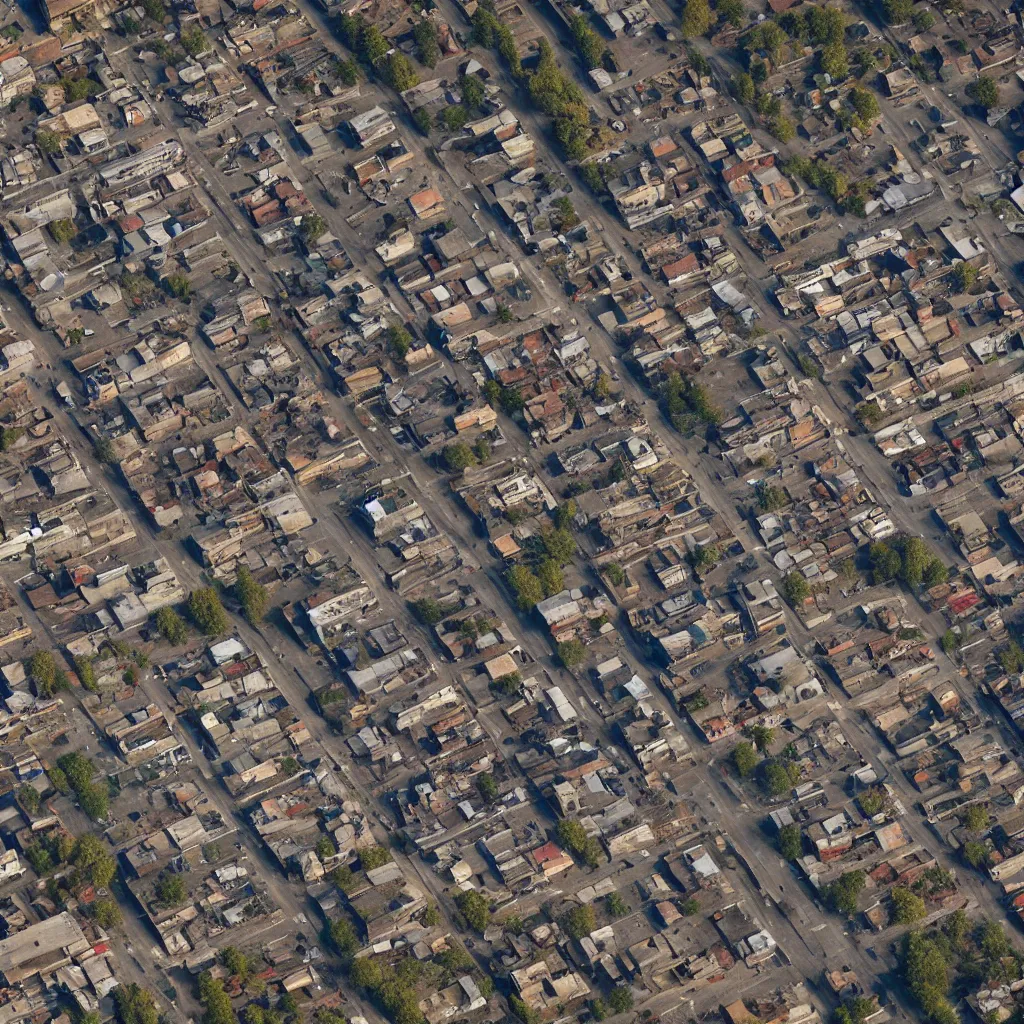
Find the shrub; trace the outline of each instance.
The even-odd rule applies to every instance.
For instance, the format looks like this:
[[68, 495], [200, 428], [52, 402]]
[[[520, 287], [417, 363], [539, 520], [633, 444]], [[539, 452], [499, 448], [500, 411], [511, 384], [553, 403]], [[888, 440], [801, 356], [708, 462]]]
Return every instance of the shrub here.
[[573, 907], [562, 917], [562, 925], [570, 936], [578, 940], [588, 935], [596, 929], [596, 920], [593, 908], [588, 904]]
[[576, 667], [584, 661], [586, 656], [585, 649], [582, 643], [579, 640], [573, 639], [558, 644], [558, 657], [563, 666], [569, 669]]
[[388, 849], [379, 845], [366, 848], [359, 851], [360, 862], [363, 869], [369, 871], [381, 866], [391, 860], [391, 855]]
[[[608, 996], [608, 1003], [611, 1008], [616, 1014], [626, 1012], [632, 1009], [634, 1004], [634, 999], [631, 987], [627, 985], [621, 985], [614, 988]], [[691, 4], [693, 0], [688, 0]]]
[[455, 898], [456, 905], [470, 926], [480, 933], [485, 931], [491, 919], [490, 907], [486, 898], [480, 893], [474, 890], [466, 890], [457, 894]]

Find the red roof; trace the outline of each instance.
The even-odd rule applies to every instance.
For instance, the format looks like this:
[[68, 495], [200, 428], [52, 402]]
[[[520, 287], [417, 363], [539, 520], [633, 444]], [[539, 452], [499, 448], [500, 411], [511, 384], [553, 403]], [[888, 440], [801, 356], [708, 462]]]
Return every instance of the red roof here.
[[562, 849], [553, 842], [549, 842], [532, 851], [532, 855], [539, 866], [549, 861], [556, 860], [562, 857], [563, 853]]

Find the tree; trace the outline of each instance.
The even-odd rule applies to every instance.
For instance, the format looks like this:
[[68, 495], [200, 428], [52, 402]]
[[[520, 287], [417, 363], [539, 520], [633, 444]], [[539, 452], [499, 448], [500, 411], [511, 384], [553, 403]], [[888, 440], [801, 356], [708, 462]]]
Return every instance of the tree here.
[[257, 627], [267, 613], [269, 597], [265, 586], [258, 583], [247, 566], [243, 565], [239, 568], [234, 586], [234, 593], [241, 606], [243, 616], [251, 627]]
[[437, 121], [440, 127], [449, 132], [456, 132], [462, 129], [469, 120], [469, 115], [466, 109], [460, 105], [451, 105], [442, 109], [437, 116]]
[[337, 855], [337, 849], [329, 836], [323, 835], [318, 838], [315, 847], [315, 852], [317, 856], [321, 861], [325, 861]]
[[552, 205], [558, 224], [558, 229], [563, 232], [571, 229], [580, 223], [580, 219], [571, 200], [566, 196], [561, 196]]
[[946, 582], [948, 578], [948, 570], [942, 561], [938, 557], [934, 557], [929, 560], [924, 569], [923, 578], [923, 582], [926, 588], [931, 588], [937, 586]]
[[989, 814], [986, 807], [980, 804], [973, 804], [966, 809], [961, 819], [966, 829], [971, 833], [978, 834], [986, 830], [989, 824]]
[[630, 908], [623, 898], [616, 892], [612, 892], [606, 899], [606, 908], [610, 916], [617, 918], [627, 915], [630, 911]]
[[845, 34], [846, 18], [842, 11], [838, 8], [826, 6], [822, 7], [812, 5], [807, 12], [807, 25], [811, 42], [817, 45], [827, 45], [842, 44]]
[[108, 930], [118, 927], [123, 922], [123, 916], [116, 901], [109, 898], [95, 900], [91, 907], [93, 917], [99, 927]]
[[802, 832], [797, 824], [789, 824], [784, 826], [779, 830], [778, 839], [778, 847], [780, 855], [785, 859], [791, 861], [799, 857], [802, 852]]
[[486, 771], [476, 776], [476, 785], [483, 799], [489, 804], [495, 802], [499, 795], [499, 788], [498, 784], [492, 775]]
[[1024, 672], [1024, 652], [1016, 641], [1011, 641], [998, 655], [1001, 667], [1006, 674], [1014, 674]]
[[571, 669], [579, 665], [585, 660], [586, 656], [584, 645], [577, 639], [572, 639], [558, 644], [557, 651], [558, 657], [562, 665], [567, 669]]
[[600, 860], [601, 848], [597, 840], [589, 836], [580, 822], [573, 819], [562, 819], [559, 823], [557, 829], [557, 835], [560, 841], [573, 853], [582, 858], [589, 868], [596, 867]]
[[522, 684], [522, 679], [518, 672], [513, 672], [501, 676], [495, 679], [491, 685], [495, 690], [506, 695], [517, 694]]
[[772, 135], [780, 142], [784, 144], [790, 142], [795, 136], [795, 127], [792, 121], [789, 117], [783, 115], [779, 115], [770, 119], [768, 128]]
[[769, 727], [761, 725], [754, 725], [745, 732], [753, 743], [755, 747], [761, 754], [765, 754], [770, 747], [774, 739], [774, 730]]
[[414, 26], [413, 35], [417, 48], [417, 58], [425, 67], [434, 68], [440, 59], [440, 49], [438, 42], [436, 29], [433, 23], [427, 20], [421, 20]]
[[887, 582], [896, 578], [902, 569], [902, 560], [899, 554], [883, 541], [869, 545], [869, 559], [875, 584]]
[[180, 34], [180, 40], [182, 47], [189, 56], [195, 57], [209, 49], [209, 44], [201, 28], [197, 25], [192, 25]]
[[499, 303], [496, 309], [496, 316], [499, 323], [506, 324], [512, 322], [514, 315], [511, 307], [504, 303]]
[[458, 472], [476, 464], [477, 460], [470, 446], [464, 442], [457, 442], [447, 445], [442, 449], [441, 456], [446, 468], [451, 472]]
[[[762, 787], [769, 796], [776, 799], [789, 793], [794, 784], [794, 779], [786, 765], [775, 759], [766, 759], [759, 764], [759, 780]], [[798, 771], [794, 764], [793, 768]]]
[[554, 513], [555, 525], [560, 529], [566, 529], [570, 527], [578, 512], [578, 508], [577, 504], [573, 498], [570, 498], [557, 508]]
[[158, 1024], [159, 1016], [152, 994], [133, 982], [127, 985], [119, 984], [112, 992], [116, 1017], [119, 1024]]
[[604, 55], [607, 49], [602, 39], [590, 25], [586, 17], [575, 13], [569, 17], [569, 27], [572, 34], [577, 52], [587, 70], [602, 66]]
[[518, 565], [510, 569], [507, 575], [509, 585], [516, 595], [517, 604], [520, 610], [527, 611], [533, 608], [544, 596], [542, 584], [538, 578], [525, 566]]
[[841, 41], [825, 46], [820, 55], [820, 64], [823, 72], [829, 75], [835, 81], [841, 81], [849, 75], [849, 64], [846, 50]]
[[793, 570], [784, 577], [782, 583], [782, 593], [785, 599], [794, 607], [802, 606], [811, 595], [811, 589], [809, 583], [801, 572], [797, 570]]
[[752, 775], [758, 763], [758, 758], [752, 743], [740, 741], [733, 750], [732, 757], [734, 765], [741, 778], [747, 778]]
[[[352, 958], [357, 951], [361, 948], [361, 944], [350, 921], [347, 917], [340, 917], [331, 923], [329, 932], [332, 945], [343, 958], [347, 960]], [[361, 961], [356, 961], [357, 965]]]
[[771, 512], [782, 508], [789, 504], [789, 499], [785, 491], [781, 488], [762, 480], [757, 485], [755, 490], [758, 506], [765, 512]]
[[913, 11], [913, 0], [882, 0], [882, 6], [884, 17], [888, 23], [896, 25], [904, 24], [911, 18]]
[[315, 242], [326, 233], [327, 229], [326, 223], [320, 215], [315, 213], [304, 214], [300, 223], [300, 232], [304, 240], [307, 244], [311, 244]]
[[947, 629], [940, 639], [940, 645], [945, 654], [950, 655], [959, 648], [960, 641], [956, 633], [951, 629]]
[[746, 12], [742, 0], [717, 0], [715, 10], [721, 20], [735, 28], [740, 28], [743, 24]]
[[710, 29], [714, 23], [714, 18], [712, 14], [708, 0], [686, 0], [682, 13], [681, 30], [684, 38], [693, 38], [705, 35]]
[[412, 336], [408, 330], [402, 325], [391, 325], [387, 331], [388, 344], [391, 351], [400, 359], [404, 359], [412, 346]]
[[180, 300], [185, 300], [189, 298], [192, 292], [192, 286], [188, 275], [183, 272], [176, 272], [168, 275], [166, 279], [166, 284], [168, 289], [172, 295]]
[[481, 934], [485, 931], [491, 919], [491, 914], [488, 900], [480, 893], [474, 890], [466, 890], [457, 894], [455, 901], [457, 906], [469, 925]]
[[823, 895], [827, 904], [835, 911], [851, 917], [857, 912], [857, 899], [865, 884], [866, 877], [863, 871], [854, 870], [846, 872], [833, 882], [824, 888]]
[[570, 563], [576, 551], [576, 542], [571, 532], [563, 526], [542, 530], [541, 537], [547, 555], [554, 560], [561, 566]]
[[885, 790], [881, 787], [876, 787], [866, 791], [860, 795], [859, 800], [860, 805], [863, 812], [869, 818], [873, 817], [882, 811], [886, 802], [886, 795]]
[[52, 697], [58, 688], [58, 668], [52, 652], [46, 651], [39, 651], [34, 654], [28, 663], [28, 674], [32, 681], [38, 696], [46, 698]]
[[918, 32], [923, 33], [931, 29], [935, 24], [935, 17], [930, 11], [922, 10], [914, 13], [913, 17], [914, 27]]
[[360, 77], [358, 64], [354, 59], [345, 60], [337, 59], [334, 65], [335, 73], [337, 74], [343, 85], [350, 87], [357, 85]]
[[738, 101], [748, 106], [754, 102], [756, 90], [753, 79], [749, 73], [745, 72], [740, 72], [733, 76], [731, 82], [731, 86], [733, 94]]
[[431, 128], [433, 124], [429, 111], [424, 107], [419, 107], [413, 113], [412, 118], [415, 125], [422, 135], [429, 136]]
[[117, 873], [117, 864], [114, 857], [98, 837], [86, 832], [74, 842], [69, 858], [70, 863], [76, 868], [81, 878], [89, 882], [98, 888], [105, 888], [110, 885]]
[[50, 222], [47, 228], [54, 240], [58, 244], [65, 244], [71, 241], [75, 236], [77, 232], [73, 220], [66, 218], [61, 218]]
[[418, 84], [419, 78], [412, 64], [404, 54], [396, 50], [389, 54], [379, 68], [382, 79], [398, 92], [404, 92]]
[[359, 851], [361, 865], [364, 870], [369, 871], [381, 866], [391, 860], [391, 855], [388, 849], [379, 845], [376, 845], [371, 847], [365, 848]]
[[468, 111], [475, 112], [482, 106], [485, 96], [485, 90], [483, 82], [475, 75], [466, 75], [459, 78], [459, 88], [461, 96], [462, 104]]
[[195, 627], [206, 636], [217, 636], [227, 631], [229, 627], [228, 619], [216, 591], [211, 587], [200, 587], [190, 593], [187, 604], [188, 613]]
[[571, 937], [579, 940], [593, 932], [596, 927], [596, 917], [592, 906], [587, 904], [573, 907], [562, 917], [562, 925]]
[[967, 86], [967, 94], [987, 111], [999, 105], [1000, 96], [998, 83], [988, 76], [980, 76]]
[[155, 888], [155, 893], [158, 903], [167, 907], [175, 907], [184, 902], [187, 896], [187, 891], [185, 883], [181, 876], [177, 874], [165, 874], [160, 878]]
[[923, 540], [915, 536], [906, 536], [900, 540], [901, 566], [899, 575], [901, 580], [913, 589], [919, 587], [923, 578], [924, 570], [930, 559], [929, 551]]
[[188, 627], [180, 615], [170, 606], [166, 606], [158, 610], [155, 620], [157, 631], [170, 643], [176, 646], [185, 643], [188, 638]]
[[38, 810], [41, 804], [41, 797], [38, 791], [33, 785], [27, 783], [18, 788], [17, 795], [17, 799], [29, 815], [34, 815]]
[[233, 946], [227, 946], [220, 951], [220, 960], [231, 976], [237, 977], [240, 983], [244, 985], [251, 973], [252, 967], [248, 957], [240, 950]]
[[615, 987], [608, 996], [608, 1004], [615, 1014], [627, 1012], [632, 1009], [634, 1004], [634, 999], [631, 987], [627, 985], [621, 985]]
[[854, 86], [849, 95], [850, 101], [859, 118], [868, 125], [875, 121], [881, 116], [878, 102], [874, 94], [870, 90]]
[[223, 983], [220, 979], [214, 979], [209, 972], [205, 972], [200, 976], [199, 987], [199, 999], [204, 1008], [201, 1024], [237, 1024], [230, 997], [225, 990]]
[[545, 598], [561, 592], [564, 588], [564, 577], [561, 569], [555, 560], [547, 558], [538, 566], [537, 577], [541, 584]]
[[896, 886], [891, 891], [890, 896], [892, 904], [892, 920], [894, 924], [901, 925], [912, 924], [926, 917], [926, 907], [923, 899], [915, 894], [908, 888], [901, 886]]
[[45, 155], [53, 155], [62, 151], [63, 140], [60, 134], [54, 131], [46, 129], [41, 129], [35, 133], [35, 142], [41, 153]]

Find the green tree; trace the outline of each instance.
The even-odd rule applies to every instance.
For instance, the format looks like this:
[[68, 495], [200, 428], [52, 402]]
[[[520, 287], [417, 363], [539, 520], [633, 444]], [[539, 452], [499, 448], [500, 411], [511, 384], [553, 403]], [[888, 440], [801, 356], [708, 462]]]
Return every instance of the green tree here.
[[120, 926], [123, 920], [122, 914], [115, 899], [103, 898], [94, 901], [91, 908], [93, 917], [99, 927], [109, 931]]
[[763, 512], [771, 512], [782, 508], [789, 504], [789, 499], [784, 490], [763, 480], [758, 483], [755, 491], [758, 505]]
[[45, 698], [52, 697], [58, 690], [58, 667], [52, 653], [48, 651], [39, 651], [32, 656], [27, 667], [29, 675], [32, 681], [38, 696]]
[[477, 459], [469, 445], [464, 442], [455, 442], [444, 447], [441, 453], [442, 460], [449, 472], [458, 472], [476, 464]]
[[681, 30], [684, 38], [693, 38], [705, 35], [711, 28], [714, 23], [714, 18], [712, 14], [708, 0], [685, 0], [681, 23]]
[[434, 125], [429, 112], [425, 107], [419, 107], [413, 113], [412, 118], [415, 125], [423, 136], [429, 136], [431, 128]]
[[188, 627], [180, 615], [171, 606], [166, 606], [158, 610], [155, 619], [156, 627], [163, 638], [173, 645], [177, 646], [186, 642], [188, 638]]
[[886, 803], [886, 794], [884, 789], [880, 786], [867, 790], [859, 796], [859, 803], [864, 814], [868, 817], [873, 817], [882, 811]]
[[371, 847], [365, 848], [359, 851], [360, 861], [362, 868], [367, 871], [377, 868], [388, 862], [392, 859], [388, 848], [376, 845]]
[[924, 570], [930, 559], [929, 551], [923, 540], [915, 536], [906, 536], [900, 540], [901, 568], [899, 574], [900, 579], [913, 589], [919, 587], [923, 579]]
[[491, 914], [489, 902], [482, 894], [474, 890], [464, 890], [457, 894], [455, 898], [456, 905], [469, 925], [481, 934], [485, 931], [491, 919]]
[[948, 655], [950, 655], [959, 648], [959, 639], [956, 633], [951, 629], [947, 629], [940, 639], [940, 645], [943, 651]]
[[807, 12], [806, 19], [811, 42], [817, 45], [829, 45], [840, 44], [844, 41], [846, 20], [842, 11], [838, 8], [826, 6], [811, 6]]
[[569, 19], [569, 27], [575, 43], [575, 47], [585, 67], [589, 70], [601, 66], [607, 48], [601, 37], [590, 25], [586, 17], [578, 14], [572, 14]]
[[190, 279], [184, 272], [176, 272], [168, 275], [165, 281], [168, 289], [172, 295], [180, 300], [185, 300], [189, 298], [192, 292], [192, 287]]
[[960, 261], [954, 265], [953, 273], [954, 281], [958, 291], [962, 293], [968, 292], [978, 279], [979, 273], [978, 268], [971, 264], [965, 261]]
[[541, 538], [547, 555], [561, 566], [570, 563], [576, 551], [576, 542], [571, 532], [563, 527], [556, 527], [552, 529], [546, 529], [541, 532]]
[[539, 566], [537, 570], [537, 577], [541, 584], [545, 598], [561, 592], [564, 588], [564, 577], [561, 569], [555, 560], [547, 557]]
[[442, 109], [437, 116], [437, 121], [440, 127], [449, 132], [456, 132], [461, 130], [465, 126], [469, 119], [469, 115], [466, 109], [460, 105], [451, 105]]
[[782, 595], [793, 607], [800, 607], [811, 595], [811, 589], [809, 583], [801, 572], [797, 570], [793, 570], [784, 577], [782, 583]]
[[241, 607], [243, 616], [251, 627], [257, 627], [264, 618], [268, 610], [269, 597], [265, 586], [258, 583], [247, 566], [242, 565], [238, 570], [234, 587], [234, 594]]
[[844, 45], [839, 42], [825, 46], [820, 55], [820, 63], [822, 71], [827, 74], [835, 81], [842, 81], [849, 75], [849, 65], [847, 53]]
[[902, 560], [899, 553], [891, 548], [884, 541], [872, 544], [869, 548], [869, 558], [875, 584], [894, 580], [902, 570]]
[[152, 994], [133, 982], [128, 984], [120, 984], [112, 991], [115, 1013], [118, 1024], [159, 1024], [159, 1015]]
[[787, 766], [774, 759], [766, 759], [759, 764], [759, 780], [762, 787], [769, 796], [776, 799], [788, 794], [794, 785], [794, 780]]
[[227, 946], [221, 950], [219, 957], [221, 962], [228, 971], [231, 976], [237, 977], [240, 983], [244, 985], [251, 973], [252, 967], [249, 959], [244, 952], [233, 946]]
[[854, 86], [849, 95], [851, 104], [862, 122], [869, 125], [878, 119], [881, 115], [880, 107], [874, 93], [867, 89]]
[[117, 863], [110, 851], [98, 837], [86, 832], [75, 841], [68, 858], [71, 864], [75, 867], [80, 878], [89, 882], [97, 888], [105, 888], [110, 885], [117, 873]]
[[476, 785], [483, 799], [488, 803], [493, 803], [497, 800], [500, 791], [497, 783], [492, 774], [484, 772], [476, 776]]
[[544, 596], [542, 584], [538, 578], [525, 566], [518, 565], [511, 568], [507, 575], [509, 585], [515, 594], [519, 610], [527, 611], [533, 608]]
[[187, 895], [187, 888], [181, 875], [175, 874], [165, 874], [158, 881], [155, 887], [155, 895], [158, 903], [166, 907], [175, 907], [185, 902]]
[[469, 75], [459, 78], [459, 88], [463, 107], [472, 113], [477, 111], [483, 104], [485, 97], [485, 88], [483, 82], [475, 75]]
[[863, 871], [855, 870], [846, 872], [822, 890], [826, 903], [835, 911], [851, 917], [856, 913], [858, 897], [865, 884], [866, 877]]
[[913, 0], [882, 0], [882, 7], [885, 19], [888, 23], [896, 25], [904, 24], [912, 17], [913, 9]]
[[557, 835], [560, 842], [572, 853], [582, 858], [589, 867], [596, 867], [600, 859], [600, 846], [594, 838], [587, 835], [586, 831], [579, 821], [572, 819], [562, 819], [559, 823], [557, 829]]
[[381, 64], [379, 69], [382, 79], [389, 85], [398, 92], [403, 92], [414, 87], [419, 82], [419, 78], [412, 64], [404, 54], [396, 50], [389, 54]]
[[630, 908], [623, 898], [616, 892], [612, 892], [606, 899], [606, 908], [610, 916], [617, 918], [625, 916], [630, 912]]
[[302, 218], [299, 229], [302, 236], [306, 243], [311, 245], [315, 242], [327, 232], [327, 225], [324, 219], [318, 213], [313, 213], [305, 214]]
[[211, 587], [200, 587], [190, 593], [187, 604], [188, 613], [195, 627], [206, 636], [217, 636], [226, 632], [229, 627], [228, 619], [216, 591]]
[[977, 834], [985, 831], [989, 825], [989, 813], [986, 807], [980, 804], [972, 804], [965, 811], [961, 817], [962, 822], [967, 830], [972, 833]]
[[441, 54], [435, 26], [431, 21], [423, 20], [416, 23], [413, 30], [413, 35], [417, 48], [417, 58], [425, 67], [434, 68], [440, 59]]
[[922, 10], [914, 13], [913, 18], [914, 26], [917, 31], [921, 33], [929, 31], [935, 24], [935, 17], [930, 11]]
[[404, 359], [412, 346], [412, 336], [404, 325], [390, 325], [387, 332], [388, 345], [393, 354], [400, 359]]
[[608, 1003], [613, 1012], [617, 1014], [626, 1012], [632, 1009], [634, 1004], [634, 999], [632, 990], [629, 985], [619, 985], [612, 990], [608, 997]]
[[740, 72], [733, 76], [731, 83], [731, 87], [734, 95], [738, 101], [748, 106], [752, 105], [754, 101], [756, 91], [753, 79], [749, 73], [744, 72]]
[[590, 904], [574, 906], [562, 918], [562, 926], [570, 936], [578, 940], [588, 935], [596, 929], [596, 920], [594, 910]]
[[986, 76], [979, 76], [976, 80], [968, 85], [967, 90], [968, 95], [984, 108], [988, 110], [998, 106], [1000, 101], [999, 86], [995, 80]]
[[895, 886], [890, 893], [890, 897], [892, 904], [892, 920], [894, 924], [901, 925], [912, 924], [926, 917], [926, 907], [923, 899], [915, 894], [908, 888], [901, 886]]
[[942, 560], [936, 557], [932, 557], [927, 563], [924, 569], [923, 576], [923, 582], [926, 588], [931, 588], [937, 586], [946, 582], [948, 578], [948, 571]]
[[200, 975], [199, 986], [199, 999], [204, 1008], [202, 1024], [238, 1024], [233, 1010], [230, 997], [225, 990], [223, 983], [220, 979], [214, 979], [208, 971]]
[[417, 616], [424, 624], [434, 626], [444, 618], [444, 611], [440, 603], [433, 598], [425, 597], [414, 602], [412, 606]]
[[34, 815], [38, 810], [41, 804], [41, 797], [38, 790], [31, 784], [27, 783], [18, 788], [17, 795], [17, 799], [29, 815]]
[[71, 241], [77, 233], [74, 223], [71, 219], [65, 218], [61, 218], [50, 222], [47, 226], [49, 232], [57, 244], [65, 244]]
[[44, 155], [53, 155], [58, 153], [62, 150], [63, 140], [60, 134], [54, 131], [46, 129], [39, 129], [35, 135], [35, 144]]
[[[351, 922], [347, 917], [339, 917], [331, 923], [329, 931], [332, 945], [344, 960], [350, 960], [361, 947], [361, 943], [357, 937]], [[356, 961], [357, 965], [362, 961]]]
[[752, 726], [746, 730], [746, 734], [753, 743], [755, 747], [761, 754], [765, 754], [770, 747], [774, 739], [774, 729], [759, 724]]
[[747, 778], [752, 775], [758, 764], [758, 758], [754, 746], [750, 742], [740, 741], [732, 751], [732, 759], [735, 767], [741, 778]]
[[189, 56], [195, 57], [209, 49], [209, 44], [201, 28], [197, 25], [192, 25], [180, 34], [180, 40], [182, 47]]
[[315, 852], [317, 856], [322, 862], [332, 858], [337, 855], [337, 850], [331, 838], [326, 835], [322, 835], [317, 840], [315, 847]]
[[578, 639], [572, 639], [558, 644], [557, 651], [559, 660], [564, 667], [568, 669], [572, 669], [580, 664], [585, 660], [586, 656], [584, 645]]
[[746, 12], [742, 0], [717, 0], [715, 10], [719, 17], [726, 23], [735, 28], [740, 28], [743, 24]]
[[802, 854], [802, 834], [798, 825], [789, 823], [781, 828], [778, 835], [778, 847], [780, 855], [785, 859], [791, 861], [796, 859]]

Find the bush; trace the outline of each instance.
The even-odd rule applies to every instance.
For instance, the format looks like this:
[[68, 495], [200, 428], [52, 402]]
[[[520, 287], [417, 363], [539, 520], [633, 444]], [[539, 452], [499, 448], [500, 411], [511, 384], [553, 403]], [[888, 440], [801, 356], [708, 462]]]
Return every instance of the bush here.
[[718, 425], [722, 418], [721, 411], [713, 405], [703, 386], [677, 373], [672, 373], [662, 387], [660, 395], [662, 405], [667, 416], [675, 428], [682, 433], [688, 433], [694, 430], [699, 424]]
[[606, 908], [610, 916], [618, 918], [626, 915], [630, 912], [630, 908], [618, 893], [612, 893], [606, 899]]
[[52, 221], [47, 227], [49, 232], [57, 244], [65, 244], [71, 241], [75, 236], [77, 232], [74, 224], [72, 220], [67, 218], [62, 218]]
[[703, 36], [709, 31], [714, 23], [714, 18], [707, 0], [686, 0], [683, 9], [681, 24], [681, 31], [684, 38], [691, 38]]
[[979, 804], [974, 804], [967, 808], [961, 818], [962, 822], [969, 832], [977, 834], [983, 832], [988, 828], [990, 817], [986, 808]]
[[209, 44], [201, 28], [197, 25], [192, 25], [180, 34], [180, 40], [182, 47], [189, 56], [195, 57], [209, 49]]
[[317, 213], [310, 213], [304, 215], [301, 220], [299, 229], [303, 239], [309, 246], [314, 243], [327, 232], [327, 225], [323, 218]]
[[183, 272], [176, 272], [169, 275], [166, 279], [166, 284], [171, 294], [180, 300], [185, 300], [189, 298], [192, 292], [192, 286], [188, 275]]
[[464, 442], [455, 442], [444, 447], [441, 453], [442, 459], [447, 469], [451, 472], [461, 471], [477, 463], [477, 459], [469, 445]]
[[756, 496], [758, 505], [763, 512], [772, 512], [782, 508], [789, 504], [789, 500], [784, 490], [761, 480], [756, 486]]
[[802, 573], [797, 570], [793, 570], [784, 577], [782, 583], [782, 595], [793, 607], [800, 607], [811, 595], [811, 587]]
[[45, 155], [53, 155], [61, 151], [63, 141], [61, 136], [56, 132], [46, 129], [40, 129], [35, 136], [35, 142], [41, 153]]
[[164, 874], [157, 883], [155, 890], [155, 895], [159, 904], [168, 908], [177, 906], [183, 903], [187, 896], [187, 889], [183, 878], [177, 874]]
[[498, 798], [500, 790], [498, 784], [492, 775], [486, 771], [476, 776], [476, 784], [482, 798], [488, 803], [492, 803]]
[[962, 293], [969, 291], [977, 281], [979, 274], [978, 268], [965, 261], [960, 261], [954, 267], [953, 273], [954, 281], [958, 291]]

